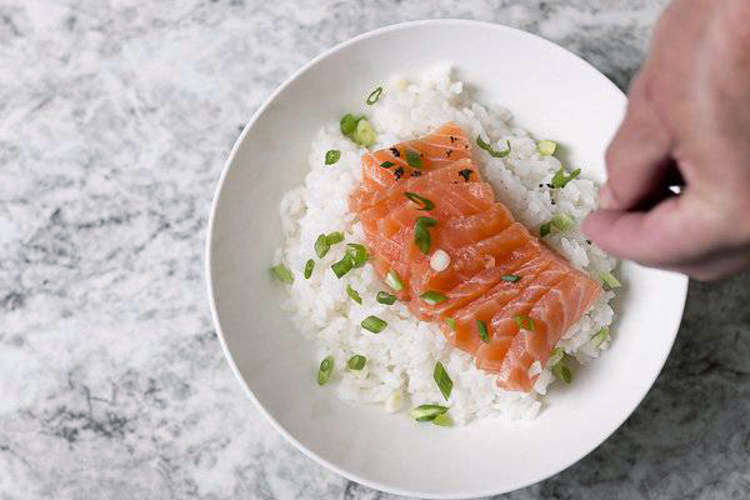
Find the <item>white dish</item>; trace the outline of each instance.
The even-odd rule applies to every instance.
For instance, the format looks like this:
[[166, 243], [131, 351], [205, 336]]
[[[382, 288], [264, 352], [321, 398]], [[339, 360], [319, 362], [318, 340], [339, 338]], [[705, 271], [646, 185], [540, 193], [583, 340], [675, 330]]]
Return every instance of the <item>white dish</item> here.
[[631, 414], [653, 383], [669, 353], [681, 319], [687, 288], [686, 277], [624, 262], [619, 271], [625, 287], [619, 294], [613, 346], [598, 360], [578, 372], [574, 384], [550, 395], [551, 405], [533, 422], [513, 422], [484, 419], [460, 428], [446, 429], [417, 424], [402, 415], [384, 415], [380, 408], [348, 405], [315, 383], [314, 345], [296, 333], [280, 307], [284, 292], [271, 281], [268, 268], [281, 239], [278, 206], [281, 194], [304, 179], [309, 144], [322, 124], [351, 110], [382, 80], [395, 73], [407, 75], [440, 62], [453, 62], [462, 80], [474, 84], [481, 100], [511, 107], [519, 124], [534, 133], [570, 146], [566, 163], [582, 168], [587, 176], [604, 179], [603, 153], [622, 116], [626, 101], [624, 95], [593, 67], [558, 46], [530, 34], [502, 26], [468, 21], [443, 20], [409, 23], [384, 28], [359, 36], [316, 58], [285, 82], [256, 113], [234, 146], [218, 186], [209, 223], [206, 264], [211, 306], [216, 328], [230, 365], [254, 402], [284, 436], [311, 458], [352, 480], [392, 493], [437, 498], [460, 498], [498, 494], [542, 480], [575, 463], [601, 443]]

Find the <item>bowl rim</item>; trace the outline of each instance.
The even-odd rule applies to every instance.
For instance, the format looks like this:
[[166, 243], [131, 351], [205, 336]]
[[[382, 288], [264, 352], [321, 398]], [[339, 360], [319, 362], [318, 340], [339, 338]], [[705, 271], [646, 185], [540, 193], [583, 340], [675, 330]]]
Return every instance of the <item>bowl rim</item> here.
[[[410, 29], [427, 25], [460, 25], [511, 32], [516, 36], [531, 38], [557, 50], [562, 50], [593, 71], [606, 84], [612, 86], [620, 95], [625, 96], [621, 89], [589, 62], [564, 47], [533, 33], [501, 24], [482, 21], [452, 18], [441, 18], [410, 21], [388, 25], [352, 37], [324, 51], [299, 68], [272, 92], [254, 113], [235, 142], [222, 168], [212, 199], [206, 233], [204, 269], [212, 321], [224, 355], [232, 372], [253, 404], [277, 432], [308, 458], [347, 479], [374, 489], [395, 495], [440, 499], [460, 499], [490, 496], [524, 488], [552, 477], [578, 462], [610, 438], [637, 409], [656, 381], [671, 351], [679, 329], [675, 330], [669, 346], [660, 362], [659, 370], [644, 390], [638, 402], [628, 414], [618, 420], [612, 431], [591, 447], [582, 453], [565, 460], [565, 464], [543, 478], [530, 481], [520, 481], [512, 485], [511, 489], [500, 491], [479, 486], [467, 495], [454, 493], [439, 494], [407, 490], [390, 486], [362, 477], [328, 461], [304, 445], [291, 434], [269, 413], [250, 388], [238, 368], [228, 346], [220, 322], [216, 304], [212, 271], [212, 246], [216, 211], [227, 175], [246, 136], [271, 103], [294, 81], [324, 59], [360, 41], [393, 31]], [[688, 277], [683, 275], [684, 287], [682, 302], [679, 308], [681, 322], [687, 297]]]

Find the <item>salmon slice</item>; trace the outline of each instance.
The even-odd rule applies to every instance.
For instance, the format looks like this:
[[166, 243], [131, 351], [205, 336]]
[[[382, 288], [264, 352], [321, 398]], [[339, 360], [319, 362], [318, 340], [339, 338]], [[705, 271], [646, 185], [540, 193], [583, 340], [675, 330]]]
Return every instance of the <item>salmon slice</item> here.
[[[564, 333], [585, 314], [601, 293], [600, 285], [585, 274], [575, 269], [517, 222], [509, 210], [497, 201], [491, 186], [483, 181], [480, 172], [472, 162], [469, 141], [458, 125], [448, 123], [426, 137], [402, 143], [365, 155], [362, 160], [363, 183], [350, 195], [349, 206], [361, 221], [375, 270], [383, 278], [391, 269], [401, 276], [405, 288], [396, 294], [419, 319], [441, 322], [441, 330], [451, 344], [471, 354], [479, 368], [498, 374], [498, 385], [509, 390], [530, 391], [536, 378], [528, 375], [529, 367], [538, 360], [543, 366]], [[415, 225], [419, 217], [430, 217], [436, 224], [428, 229], [430, 244], [426, 254], [415, 244]], [[451, 258], [447, 268], [436, 270], [429, 259], [439, 248]], [[435, 205], [427, 207], [410, 199], [406, 193], [414, 193]], [[428, 291], [443, 299], [428, 303], [421, 296]]]

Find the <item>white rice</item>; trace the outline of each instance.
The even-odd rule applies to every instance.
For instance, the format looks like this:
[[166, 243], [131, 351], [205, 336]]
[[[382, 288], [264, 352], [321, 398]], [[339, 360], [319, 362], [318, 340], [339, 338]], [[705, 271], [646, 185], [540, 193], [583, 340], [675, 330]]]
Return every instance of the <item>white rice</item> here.
[[[487, 416], [533, 419], [542, 407], [549, 384], [556, 380], [549, 370], [536, 364], [529, 369], [540, 375], [531, 395], [498, 389], [495, 375], [478, 370], [469, 355], [447, 343], [436, 324], [416, 320], [402, 303], [385, 306], [374, 301], [378, 291], [386, 289], [369, 263], [338, 280], [329, 267], [344, 254], [345, 244], [334, 245], [324, 259], [318, 259], [310, 280], [301, 275], [307, 260], [314, 256], [313, 245], [319, 234], [343, 230], [347, 242], [365, 243], [361, 226], [347, 208], [348, 196], [361, 179], [360, 157], [363, 151], [340, 133], [338, 121], [331, 121], [322, 128], [312, 145], [305, 183], [287, 192], [279, 205], [285, 241], [275, 260], [286, 264], [296, 276], [284, 308], [290, 311], [300, 332], [316, 337], [320, 356], [310, 361], [313, 367], [325, 356], [334, 355], [336, 368], [331, 382], [341, 399], [377, 404], [394, 411], [394, 391], [403, 391], [402, 411], [422, 403], [446, 403], [456, 423]], [[448, 121], [458, 123], [472, 139], [481, 133], [497, 149], [505, 149], [505, 140], [510, 141], [512, 153], [499, 160], [474, 147], [474, 159], [501, 202], [513, 212], [514, 216], [532, 230], [559, 212], [567, 213], [576, 221], [575, 228], [546, 237], [544, 241], [568, 259], [572, 265], [595, 276], [612, 270], [617, 262], [587, 242], [578, 225], [596, 205], [597, 185], [581, 177], [554, 191], [545, 187], [561, 164], [555, 157], [539, 155], [534, 138], [513, 124], [511, 113], [502, 107], [482, 105], [472, 99], [461, 81], [454, 80], [449, 67], [435, 68], [416, 83], [397, 78], [388, 83], [377, 104], [368, 109], [368, 118], [377, 132], [378, 141], [373, 150], [424, 135]], [[559, 346], [583, 364], [597, 357], [610, 341], [595, 347], [592, 337], [613, 320], [612, 292], [604, 293], [595, 306], [561, 339]], [[450, 401], [445, 402], [433, 379], [433, 369], [437, 360], [442, 362], [454, 383]], [[377, 335], [360, 328], [361, 320], [373, 314], [388, 322], [387, 328]], [[346, 370], [346, 361], [356, 353], [367, 357], [366, 370], [359, 374]], [[324, 166], [325, 152], [331, 149], [341, 150], [341, 158], [334, 166]], [[346, 286], [350, 285], [362, 295], [362, 306], [347, 297]]]

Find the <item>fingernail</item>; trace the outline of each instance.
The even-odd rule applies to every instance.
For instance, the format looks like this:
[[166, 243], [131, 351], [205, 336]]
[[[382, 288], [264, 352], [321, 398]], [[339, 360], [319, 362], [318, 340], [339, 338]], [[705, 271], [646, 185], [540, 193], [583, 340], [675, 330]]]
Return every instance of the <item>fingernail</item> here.
[[614, 209], [616, 204], [613, 196], [611, 190], [606, 183], [601, 189], [599, 193], [599, 208], [606, 210]]

